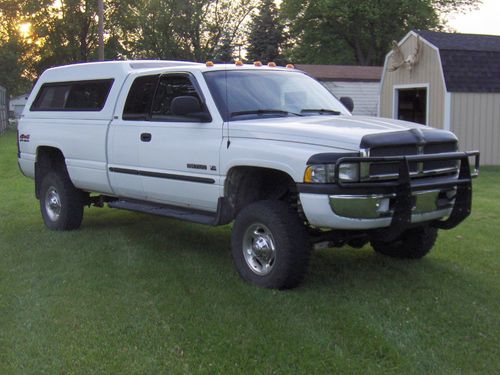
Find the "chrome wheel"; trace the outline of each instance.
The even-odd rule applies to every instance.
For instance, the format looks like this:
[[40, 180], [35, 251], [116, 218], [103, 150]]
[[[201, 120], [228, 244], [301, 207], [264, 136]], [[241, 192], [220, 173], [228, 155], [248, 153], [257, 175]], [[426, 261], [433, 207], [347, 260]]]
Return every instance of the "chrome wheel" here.
[[46, 193], [45, 198], [45, 208], [48, 218], [53, 221], [57, 221], [61, 213], [62, 206], [61, 202], [60, 197], [56, 189], [52, 186], [50, 186]]
[[272, 234], [268, 228], [262, 224], [258, 223], [248, 227], [243, 238], [243, 247], [242, 247], [244, 258], [249, 268], [256, 274], [262, 276], [269, 274], [272, 270], [274, 266], [276, 257], [276, 249], [274, 240]]

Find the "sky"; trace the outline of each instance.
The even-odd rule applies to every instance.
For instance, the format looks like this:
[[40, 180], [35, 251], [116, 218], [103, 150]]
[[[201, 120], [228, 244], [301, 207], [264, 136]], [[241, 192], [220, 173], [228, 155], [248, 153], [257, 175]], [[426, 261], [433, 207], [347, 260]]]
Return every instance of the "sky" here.
[[463, 33], [483, 34], [500, 35], [500, 0], [483, 0], [478, 9], [466, 14], [451, 14], [447, 16], [448, 24], [450, 26], [458, 32]]

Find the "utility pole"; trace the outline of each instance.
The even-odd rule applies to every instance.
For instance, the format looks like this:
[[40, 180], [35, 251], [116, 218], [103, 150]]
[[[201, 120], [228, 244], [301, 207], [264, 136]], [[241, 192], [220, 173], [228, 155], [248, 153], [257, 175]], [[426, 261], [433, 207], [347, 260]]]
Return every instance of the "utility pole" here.
[[241, 51], [243, 44], [242, 42], [239, 42], [235, 43], [235, 46], [239, 47], [238, 48], [238, 59], [241, 60]]
[[104, 59], [104, 6], [103, 1], [105, 0], [97, 0], [98, 2], [98, 44], [99, 42], [98, 49], [98, 59], [101, 61], [105, 60]]

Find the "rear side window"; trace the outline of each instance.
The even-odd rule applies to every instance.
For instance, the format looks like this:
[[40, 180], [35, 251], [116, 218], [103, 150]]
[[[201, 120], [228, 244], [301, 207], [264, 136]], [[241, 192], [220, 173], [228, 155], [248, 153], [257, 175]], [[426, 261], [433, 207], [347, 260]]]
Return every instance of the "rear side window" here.
[[125, 105], [123, 116], [123, 120], [146, 120], [149, 114], [153, 96], [154, 95], [159, 75], [152, 76], [143, 76], [135, 79], [130, 89]]
[[71, 82], [49, 83], [42, 86], [31, 108], [32, 111], [101, 111], [105, 104], [114, 80], [109, 78], [108, 80], [99, 80]]

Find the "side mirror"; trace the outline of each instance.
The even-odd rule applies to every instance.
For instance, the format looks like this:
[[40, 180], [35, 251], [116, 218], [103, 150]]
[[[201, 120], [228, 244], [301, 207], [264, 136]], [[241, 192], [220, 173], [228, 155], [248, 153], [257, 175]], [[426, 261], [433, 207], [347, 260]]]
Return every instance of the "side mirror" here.
[[354, 108], [354, 103], [352, 98], [350, 97], [342, 97], [341, 96], [340, 101], [349, 111], [350, 112], [352, 112]]

